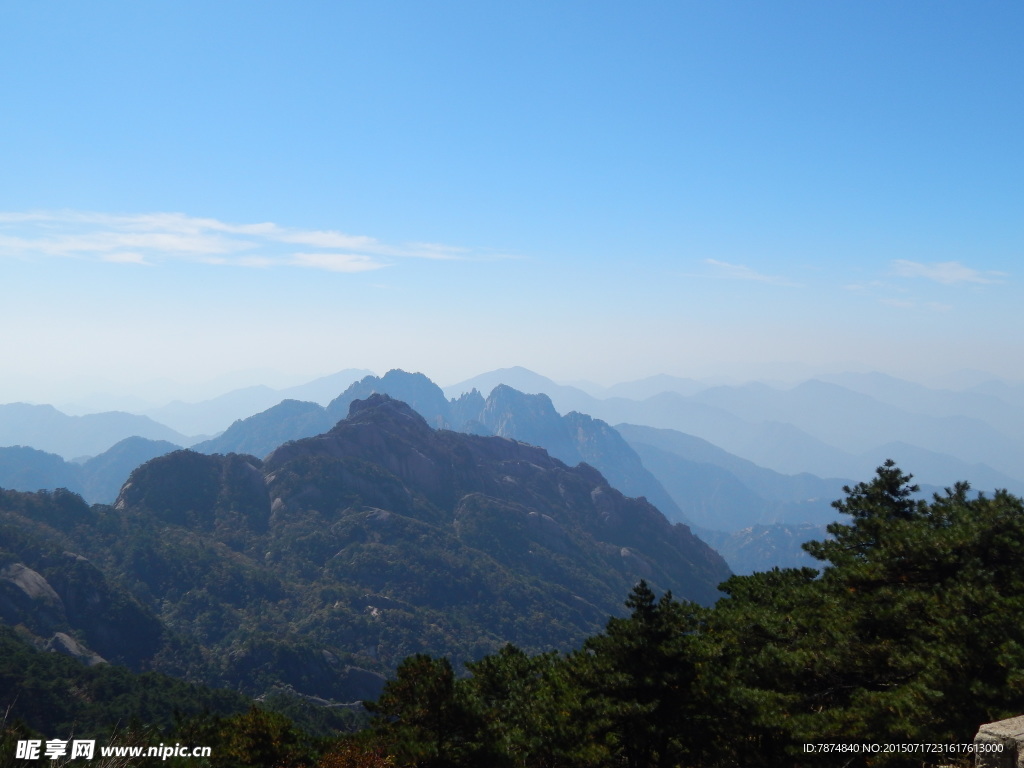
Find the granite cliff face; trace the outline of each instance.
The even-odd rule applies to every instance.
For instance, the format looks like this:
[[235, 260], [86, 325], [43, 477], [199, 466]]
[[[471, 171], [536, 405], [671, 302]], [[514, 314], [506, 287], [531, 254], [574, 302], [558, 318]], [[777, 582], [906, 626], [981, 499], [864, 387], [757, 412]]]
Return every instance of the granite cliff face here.
[[87, 558], [64, 547], [74, 546], [73, 538], [63, 533], [80, 527], [97, 525], [97, 517], [78, 496], [67, 491], [39, 494], [0, 490], [0, 623], [19, 627], [23, 635], [40, 647], [78, 657], [90, 664], [106, 661], [137, 666], [158, 652], [163, 641], [161, 626], [155, 615]]

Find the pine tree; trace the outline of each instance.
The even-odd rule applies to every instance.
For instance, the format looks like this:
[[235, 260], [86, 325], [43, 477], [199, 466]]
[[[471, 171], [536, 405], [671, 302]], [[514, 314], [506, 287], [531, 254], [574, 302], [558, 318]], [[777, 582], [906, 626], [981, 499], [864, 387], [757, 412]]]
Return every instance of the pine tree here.
[[610, 619], [604, 633], [587, 641], [585, 645], [590, 667], [585, 678], [593, 694], [605, 703], [604, 728], [608, 742], [627, 768], [666, 768], [677, 765], [688, 754], [699, 752], [705, 734], [702, 715], [693, 695], [697, 672], [696, 631], [703, 610], [697, 606], [674, 601], [670, 592], [658, 599], [646, 582], [640, 581], [625, 602], [631, 613], [629, 619]]
[[413, 765], [419, 768], [447, 768], [480, 764], [481, 756], [477, 754], [483, 722], [473, 709], [455, 678], [450, 662], [444, 658], [436, 659], [424, 654], [416, 654], [402, 662], [376, 702], [366, 702], [365, 707], [380, 716], [373, 722], [384, 742], [390, 746], [402, 765]]

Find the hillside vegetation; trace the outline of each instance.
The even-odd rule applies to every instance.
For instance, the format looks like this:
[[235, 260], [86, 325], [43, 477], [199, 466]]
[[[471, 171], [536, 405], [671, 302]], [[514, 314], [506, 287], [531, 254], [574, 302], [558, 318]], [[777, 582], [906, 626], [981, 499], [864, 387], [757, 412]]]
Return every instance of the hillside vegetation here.
[[[993, 497], [971, 496], [967, 485], [957, 485], [929, 503], [914, 500], [910, 477], [888, 462], [871, 482], [846, 489], [847, 497], [836, 505], [847, 521], [830, 526], [831, 539], [807, 545], [823, 568], [778, 570], [730, 578], [723, 587], [729, 596], [710, 608], [656, 594], [642, 582], [629, 595], [630, 617], [613, 619], [574, 654], [532, 656], [510, 647], [469, 666], [470, 676], [457, 679], [446, 660], [419, 656], [405, 661], [372, 709], [379, 714], [365, 742], [390, 751], [403, 766], [632, 766], [650, 768], [752, 766], [871, 766], [970, 765], [973, 758], [958, 747], [971, 741], [979, 725], [1024, 712], [1024, 629], [1018, 619], [1024, 602], [1024, 503], [1002, 491]], [[805, 744], [853, 745], [824, 753], [807, 753]]]
[[[233, 696], [167, 684], [155, 699], [127, 672], [112, 675], [68, 661], [37, 664], [20, 645], [48, 621], [54, 627], [76, 611], [67, 564], [81, 569], [79, 581], [93, 571], [81, 559], [42, 547], [33, 565], [43, 582], [16, 568], [10, 544], [28, 553], [32, 537], [88, 511], [74, 495], [5, 494], [5, 610], [21, 599], [23, 623], [15, 634], [0, 635], [14, 662], [3, 673], [8, 681], [54, 713], [55, 723], [96, 722], [97, 713], [132, 718], [142, 730], [166, 724], [167, 702], [189, 695], [212, 710], [205, 720], [188, 720], [175, 731], [218, 746], [214, 758], [189, 765], [449, 768], [492, 766], [499, 768], [693, 768], [969, 765], [972, 758], [960, 751], [981, 724], [1024, 712], [1024, 628], [1018, 620], [1024, 603], [1024, 501], [1003, 491], [986, 497], [960, 483], [928, 502], [915, 499], [911, 478], [889, 461], [869, 482], [850, 487], [835, 507], [845, 520], [829, 527], [830, 538], [806, 545], [821, 566], [730, 577], [722, 586], [726, 596], [711, 606], [680, 599], [641, 580], [628, 592], [626, 616], [613, 617], [570, 652], [538, 651], [507, 644], [463, 665], [451, 648], [410, 653], [367, 707], [376, 715], [368, 728], [353, 734], [314, 740], [281, 715], [255, 708], [243, 713]], [[158, 622], [146, 605], [93, 573], [97, 619], [76, 631], [79, 638], [128, 663], [140, 650], [103, 634], [104, 616], [120, 615], [149, 628], [156, 659], [194, 660], [193, 672], [210, 663], [198, 629], [216, 615], [209, 597], [206, 618], [200, 620], [186, 593], [176, 596], [196, 621]], [[262, 648], [238, 597], [239, 643], [230, 653], [247, 662], [251, 681], [280, 680], [302, 668], [297, 632]], [[236, 556], [209, 544], [202, 577], [217, 595], [231, 567], [208, 564]], [[325, 435], [321, 445], [296, 443], [285, 454], [288, 462], [341, 451], [336, 436]], [[288, 584], [264, 582], [266, 605], [280, 603]], [[27, 729], [10, 723], [1, 738], [7, 749]], [[233, 587], [243, 596], [261, 583], [254, 572]], [[94, 509], [91, 524], [104, 527], [116, 510]], [[245, 479], [247, 458], [219, 470]], [[26, 698], [0, 702], [25, 718]], [[413, 452], [400, 459], [410, 472], [423, 457]], [[159, 525], [168, 532], [167, 516], [190, 513], [168, 506]], [[807, 753], [805, 744], [849, 746]], [[196, 528], [217, 527], [217, 520], [192, 520]], [[316, 700], [291, 698], [294, 712]], [[357, 443], [373, 433], [356, 431], [348, 436]], [[200, 494], [220, 488], [212, 476]], [[34, 614], [24, 608], [34, 586]]]

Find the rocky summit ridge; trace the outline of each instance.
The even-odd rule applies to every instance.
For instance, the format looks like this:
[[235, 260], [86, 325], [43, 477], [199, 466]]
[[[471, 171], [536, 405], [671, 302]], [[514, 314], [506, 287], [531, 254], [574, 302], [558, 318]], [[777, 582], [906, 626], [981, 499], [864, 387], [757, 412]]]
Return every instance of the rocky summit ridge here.
[[617, 431], [602, 421], [576, 412], [560, 415], [546, 394], [525, 394], [506, 385], [496, 386], [485, 399], [476, 389], [449, 400], [441, 389], [425, 375], [395, 369], [381, 377], [367, 376], [351, 385], [325, 407], [312, 403], [288, 401], [234, 424], [221, 436], [192, 447], [202, 453], [243, 452], [263, 457], [282, 443], [323, 433], [348, 416], [351, 403], [378, 394], [386, 394], [409, 405], [432, 427], [474, 434], [504, 436], [543, 447], [553, 456], [570, 465], [586, 462], [599, 469], [613, 486], [630, 496], [645, 496], [672, 521], [688, 522], [676, 503], [658, 480], [644, 466], [639, 456]]

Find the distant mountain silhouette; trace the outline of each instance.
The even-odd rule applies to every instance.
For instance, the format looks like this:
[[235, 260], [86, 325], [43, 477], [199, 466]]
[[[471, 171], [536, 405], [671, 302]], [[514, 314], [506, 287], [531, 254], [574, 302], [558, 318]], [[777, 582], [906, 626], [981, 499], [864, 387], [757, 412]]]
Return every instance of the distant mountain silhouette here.
[[821, 569], [823, 564], [813, 558], [803, 550], [801, 545], [808, 541], [826, 539], [827, 533], [824, 527], [810, 524], [775, 524], [771, 525], [756, 525], [729, 533], [717, 531], [700, 531], [701, 538], [709, 542], [729, 563], [734, 572], [741, 574], [749, 574], [759, 571], [768, 571], [774, 568], [787, 568], [808, 567]]
[[606, 397], [624, 398], [634, 400], [643, 400], [664, 392], [674, 392], [685, 396], [694, 394], [710, 387], [707, 383], [688, 378], [681, 378], [662, 374], [630, 382], [620, 383], [607, 388]]
[[597, 400], [581, 388], [559, 384], [548, 378], [522, 367], [517, 366], [488, 372], [445, 388], [445, 395], [456, 398], [475, 389], [483, 393], [489, 393], [500, 385], [505, 385], [526, 394], [545, 394], [554, 402], [559, 412], [566, 413], [573, 411], [594, 413], [590, 406]]
[[1024, 494], [1024, 482], [995, 470], [983, 463], [972, 464], [947, 454], [929, 451], [918, 446], [897, 441], [869, 450], [862, 455], [864, 466], [877, 466], [886, 459], [891, 458], [901, 466], [914, 468], [914, 477], [920, 484], [934, 486], [938, 489], [950, 485], [949, 478], [968, 478], [973, 488], [990, 492], [996, 489], [1005, 489], [1017, 494]]
[[678, 431], [620, 423], [616, 428], [641, 457], [645, 464], [663, 483], [688, 517], [699, 527], [721, 531], [734, 531], [754, 525], [765, 525], [780, 522], [826, 524], [837, 517], [830, 503], [843, 495], [842, 487], [854, 482], [843, 478], [822, 478], [806, 473], [787, 475], [764, 468], [721, 449], [704, 440]]
[[282, 443], [318, 434], [330, 428], [334, 423], [328, 415], [325, 408], [315, 403], [292, 400], [285, 400], [261, 412], [235, 422], [220, 436], [194, 445], [191, 449], [203, 453], [244, 453], [262, 457]]
[[79, 494], [90, 503], [112, 503], [133, 470], [144, 462], [182, 447], [166, 441], [156, 441], [138, 437], [129, 437], [121, 441], [103, 453], [82, 463], [67, 462], [59, 456], [23, 446], [0, 448], [0, 487], [21, 491], [64, 488]]
[[179, 445], [191, 445], [191, 439], [147, 417], [120, 412], [97, 413], [80, 416], [69, 416], [48, 405], [30, 405], [22, 403], [0, 405], [0, 446], [22, 445], [57, 454], [69, 460], [101, 454], [125, 438], [137, 436], [153, 440], [163, 440]]
[[[1024, 442], [1020, 437], [1024, 413], [1008, 407], [1000, 408], [1001, 417], [993, 417], [992, 401], [988, 401], [989, 415], [997, 424], [966, 414], [965, 410], [981, 410], [977, 399], [960, 398], [960, 410], [941, 415], [926, 412], [927, 398], [922, 395], [918, 411], [882, 402], [868, 395], [834, 384], [812, 379], [788, 389], [778, 389], [759, 384], [751, 384], [740, 387], [717, 387], [697, 393], [690, 400], [719, 408], [747, 421], [784, 424], [829, 446], [841, 446], [845, 453], [855, 456], [877, 453], [879, 447], [898, 442], [923, 448], [934, 454], [944, 454], [967, 464], [985, 464], [1024, 483]], [[916, 467], [915, 474], [921, 480], [932, 483], [943, 483], [942, 467], [924, 463]], [[873, 458], [866, 467], [860, 461], [847, 475], [861, 476], [873, 469]], [[952, 410], [953, 404], [945, 397], [946, 406]], [[946, 477], [946, 484], [954, 481]]]
[[917, 479], [940, 487], [965, 479], [988, 491], [1001, 486], [1018, 493], [1024, 490], [1024, 397], [1020, 386], [989, 381], [962, 392], [932, 389], [878, 374], [845, 374], [806, 380], [795, 386], [773, 386], [758, 382], [726, 386], [706, 386], [689, 380], [658, 377], [606, 388], [601, 399], [576, 388], [559, 385], [526, 369], [512, 368], [483, 374], [446, 390], [451, 396], [471, 385], [486, 388], [518, 381], [526, 392], [546, 392], [559, 412], [576, 410], [613, 424], [626, 423], [673, 430], [701, 438], [736, 456], [784, 475], [807, 473], [822, 477], [865, 477], [874, 471], [887, 445], [900, 444], [921, 461], [914, 469]]
[[215, 434], [221, 432], [234, 422], [265, 410], [285, 400], [299, 400], [326, 404], [352, 383], [368, 375], [372, 375], [370, 371], [359, 369], [347, 369], [300, 385], [277, 390], [266, 386], [256, 386], [238, 389], [208, 400], [193, 403], [178, 401], [147, 411], [147, 415], [184, 433], [192, 435]]
[[1024, 398], [1013, 394], [1021, 391], [1021, 387], [993, 381], [961, 391], [934, 388], [896, 378], [879, 372], [866, 373], [849, 373], [817, 376], [818, 380], [868, 396], [879, 402], [913, 413], [936, 417], [965, 416], [982, 421], [994, 428], [1016, 434], [1024, 434]]
[[22, 491], [32, 491], [62, 487], [81, 494], [84, 490], [80, 465], [66, 462], [61, 456], [21, 445], [0, 448], [0, 487]]

